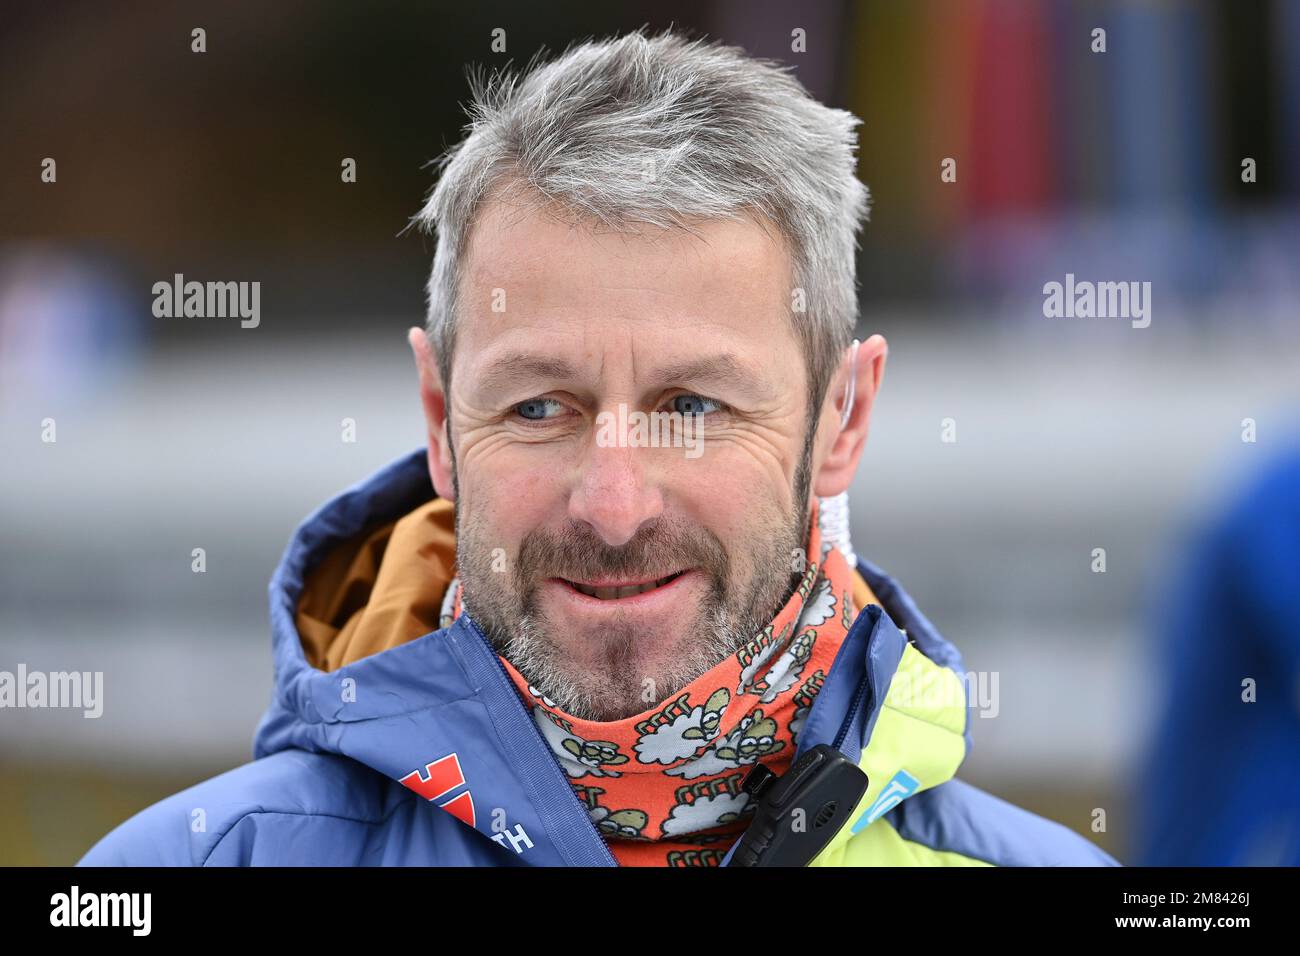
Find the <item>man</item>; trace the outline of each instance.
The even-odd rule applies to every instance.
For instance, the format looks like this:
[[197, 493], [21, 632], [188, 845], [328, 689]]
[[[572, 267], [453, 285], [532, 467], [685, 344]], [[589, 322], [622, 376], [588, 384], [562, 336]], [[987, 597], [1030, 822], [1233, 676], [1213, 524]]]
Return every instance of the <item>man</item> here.
[[271, 584], [277, 684], [274, 703], [257, 731], [254, 762], [176, 795], [131, 819], [89, 851], [83, 863], [244, 864], [727, 865], [761, 806], [755, 766], [780, 776], [816, 748], [866, 789], [796, 808], [778, 824], [800, 834], [836, 821], [802, 862], [817, 865], [1113, 864], [1084, 838], [952, 779], [970, 741], [961, 660], [889, 577], [851, 554], [843, 498], [862, 454], [887, 352], [880, 335], [850, 344], [856, 313], [854, 252], [868, 193], [854, 175], [857, 119], [815, 102], [788, 73], [729, 48], [640, 34], [581, 46], [521, 77], [477, 82], [469, 136], [451, 152], [419, 221], [439, 235], [429, 289], [429, 330], [410, 333], [428, 427], [427, 446], [326, 504], [299, 528]]

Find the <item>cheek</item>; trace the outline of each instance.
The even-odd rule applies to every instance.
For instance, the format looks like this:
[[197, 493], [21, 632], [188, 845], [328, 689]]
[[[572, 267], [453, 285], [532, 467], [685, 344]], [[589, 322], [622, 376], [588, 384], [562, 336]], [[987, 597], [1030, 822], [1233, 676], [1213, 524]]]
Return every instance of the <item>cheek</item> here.
[[777, 470], [763, 467], [752, 458], [745, 456], [717, 456], [710, 460], [707, 455], [698, 461], [675, 465], [668, 479], [668, 496], [689, 519], [715, 535], [726, 550], [733, 563], [746, 563], [753, 545], [752, 538], [769, 525], [775, 516], [781, 514], [790, 492], [783, 489], [781, 476]]
[[563, 514], [565, 509], [558, 476], [552, 472], [535, 457], [525, 461], [512, 461], [509, 454], [471, 456], [462, 466], [460, 474], [460, 498], [457, 505], [467, 514], [475, 515], [482, 526], [490, 527], [504, 540], [501, 545], [513, 549], [526, 533], [540, 525], [553, 524], [555, 514]]
[[775, 441], [734, 441], [707, 444], [698, 459], [676, 461], [671, 465], [669, 477], [676, 499], [689, 502], [690, 512], [706, 525], [739, 531], [787, 511], [791, 502], [791, 474], [797, 462], [793, 459], [786, 461], [781, 448]]

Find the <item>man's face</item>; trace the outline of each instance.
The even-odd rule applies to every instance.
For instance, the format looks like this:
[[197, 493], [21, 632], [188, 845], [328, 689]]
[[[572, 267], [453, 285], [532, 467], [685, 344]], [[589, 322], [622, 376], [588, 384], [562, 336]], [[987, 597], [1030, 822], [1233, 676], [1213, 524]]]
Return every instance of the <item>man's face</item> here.
[[[701, 222], [695, 231], [598, 232], [495, 201], [482, 209], [466, 251], [448, 408], [456, 480], [458, 567], [466, 607], [495, 645], [536, 688], [573, 716], [609, 721], [646, 711], [731, 654], [764, 626], [792, 592], [792, 550], [804, 547], [809, 504], [805, 365], [788, 317], [792, 283], [790, 261], [781, 241], [752, 222]], [[657, 411], [699, 415], [696, 447], [647, 447], [619, 425]]]

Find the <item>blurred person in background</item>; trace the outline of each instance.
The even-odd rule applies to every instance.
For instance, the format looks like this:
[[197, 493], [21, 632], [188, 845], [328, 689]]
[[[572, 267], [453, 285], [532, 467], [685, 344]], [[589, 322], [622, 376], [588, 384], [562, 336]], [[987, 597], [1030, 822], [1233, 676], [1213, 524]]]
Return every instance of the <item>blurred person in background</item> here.
[[0, 245], [0, 416], [16, 407], [49, 409], [51, 404], [93, 399], [98, 390], [136, 370], [144, 333], [142, 311], [129, 293], [127, 284], [110, 259], [33, 244], [12, 252]]
[[1159, 619], [1158, 668], [1151, 673], [1169, 674], [1163, 710], [1140, 772], [1141, 787], [1133, 794], [1138, 817], [1133, 862], [1157, 866], [1300, 866], [1300, 445], [1263, 467], [1224, 509], [1207, 521], [1185, 552]]

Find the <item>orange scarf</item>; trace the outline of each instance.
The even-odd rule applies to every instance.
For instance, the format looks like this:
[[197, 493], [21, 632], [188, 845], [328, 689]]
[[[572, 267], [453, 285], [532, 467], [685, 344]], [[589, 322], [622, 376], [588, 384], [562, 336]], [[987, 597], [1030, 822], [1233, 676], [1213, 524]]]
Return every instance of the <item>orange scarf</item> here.
[[[753, 809], [740, 783], [758, 761], [780, 775], [791, 765], [797, 737], [856, 613], [852, 600], [853, 574], [844, 556], [829, 544], [823, 549], [814, 505], [807, 554], [819, 559], [806, 567], [795, 594], [752, 641], [652, 710], [622, 720], [599, 722], [570, 717], [534, 689], [509, 661], [502, 661], [577, 794], [621, 866], [716, 866], [749, 823]], [[462, 612], [458, 580], [448, 592], [451, 620]]]

